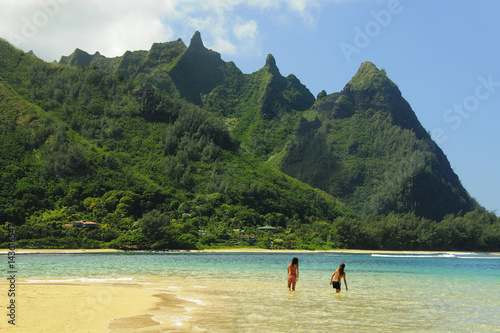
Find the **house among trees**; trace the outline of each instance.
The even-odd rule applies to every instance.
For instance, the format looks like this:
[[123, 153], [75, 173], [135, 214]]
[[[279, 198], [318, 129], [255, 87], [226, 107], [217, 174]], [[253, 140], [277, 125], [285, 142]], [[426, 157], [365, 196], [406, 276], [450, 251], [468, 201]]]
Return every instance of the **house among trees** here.
[[83, 220], [79, 221], [73, 221], [72, 223], [73, 227], [88, 228], [95, 228], [97, 227], [97, 223]]

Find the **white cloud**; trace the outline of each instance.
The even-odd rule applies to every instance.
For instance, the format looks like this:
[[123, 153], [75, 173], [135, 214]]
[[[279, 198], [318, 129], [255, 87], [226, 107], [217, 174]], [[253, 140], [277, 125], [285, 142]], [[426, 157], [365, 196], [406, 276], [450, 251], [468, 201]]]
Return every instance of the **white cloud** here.
[[306, 26], [314, 25], [315, 12], [323, 2], [336, 0], [152, 0], [141, 1], [127, 0], [83, 0], [0, 0], [0, 35], [25, 51], [32, 49], [39, 56], [50, 62], [70, 53], [77, 47], [91, 53], [98, 51], [107, 56], [119, 56], [127, 50], [149, 49], [153, 42], [170, 41], [182, 36], [186, 43], [195, 30], [199, 30], [206, 45], [223, 54], [236, 55], [253, 53], [260, 57], [259, 39], [261, 38], [258, 17], [246, 17], [244, 7], [272, 13], [276, 17], [287, 17], [292, 21], [299, 17]]
[[315, 16], [311, 13], [311, 9], [318, 9], [319, 5], [318, 1], [314, 0], [286, 0], [292, 11], [296, 12], [300, 16], [301, 16], [305, 23], [309, 26], [313, 26], [315, 22], [314, 17]]
[[258, 8], [263, 9], [279, 9], [281, 4], [282, 0], [255, 0], [251, 1], [247, 1], [249, 6]]
[[234, 34], [239, 40], [254, 39], [256, 38], [258, 31], [258, 25], [256, 21], [254, 20], [244, 22], [236, 23], [233, 29]]
[[[34, 50], [35, 54], [49, 61], [57, 59], [62, 55], [71, 53], [77, 47], [92, 53], [98, 51], [108, 56], [115, 56], [123, 54], [126, 49], [149, 49], [153, 42], [170, 40], [176, 37], [170, 26], [163, 21], [153, 6], [145, 6], [139, 7], [132, 2], [120, 1], [98, 1], [94, 0], [84, 2], [73, 0], [47, 0], [39, 1], [27, 0], [25, 1], [8, 1], [4, 6], [0, 18], [0, 35], [24, 50]], [[163, 1], [153, 1], [159, 4]]]
[[317, 0], [286, 0], [285, 1], [290, 7], [293, 10], [301, 13], [306, 11], [308, 8], [312, 7], [316, 7], [319, 5]]
[[213, 44], [213, 49], [217, 50], [217, 52], [233, 55], [237, 54], [236, 46], [231, 43], [230, 41], [220, 38], [216, 40], [214, 46]]

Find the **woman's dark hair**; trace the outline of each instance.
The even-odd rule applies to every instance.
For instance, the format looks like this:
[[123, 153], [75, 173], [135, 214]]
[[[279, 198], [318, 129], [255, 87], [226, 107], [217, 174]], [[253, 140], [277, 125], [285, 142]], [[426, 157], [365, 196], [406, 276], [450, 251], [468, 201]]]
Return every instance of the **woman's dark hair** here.
[[339, 267], [339, 273], [341, 277], [344, 273], [345, 264], [343, 263], [341, 263]]
[[291, 263], [293, 264], [291, 265], [298, 265], [298, 258], [295, 257], [293, 258]]

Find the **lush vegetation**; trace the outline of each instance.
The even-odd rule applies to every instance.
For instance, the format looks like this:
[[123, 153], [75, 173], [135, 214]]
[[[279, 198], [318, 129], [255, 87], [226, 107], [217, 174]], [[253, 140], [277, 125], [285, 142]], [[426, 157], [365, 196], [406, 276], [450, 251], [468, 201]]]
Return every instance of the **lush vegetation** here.
[[[218, 241], [227, 242], [234, 229], [249, 230], [259, 225], [271, 225], [282, 228], [291, 223], [299, 224], [303, 221], [313, 221], [320, 218], [331, 219], [348, 213], [347, 208], [331, 196], [289, 177], [240, 149], [238, 142], [229, 131], [222, 119], [188, 102], [172, 98], [147, 83], [136, 83], [119, 74], [96, 67], [63, 67], [45, 63], [4, 43], [1, 46], [17, 57], [14, 71], [27, 79], [22, 81], [9, 78], [0, 80], [0, 101], [2, 105], [2, 148], [0, 158], [2, 173], [0, 224], [16, 223], [19, 246], [32, 247], [87, 247], [152, 248], [172, 247], [193, 248], [205, 234], [216, 235]], [[82, 219], [98, 222], [99, 228], [90, 230], [65, 226], [69, 222]], [[152, 233], [147, 220], [159, 217], [161, 221], [152, 223], [159, 231]], [[1, 238], [7, 239], [5, 227]]]
[[[218, 53], [205, 49], [197, 32], [187, 48], [181, 40], [154, 45], [149, 51], [126, 52], [123, 56], [111, 59], [77, 50], [58, 64], [49, 64], [0, 40], [0, 242], [7, 246], [8, 223], [15, 224], [18, 247], [38, 248], [190, 249], [217, 246], [256, 246], [268, 248], [325, 249], [330, 248], [499, 250], [500, 221], [494, 214], [486, 212], [467, 195], [440, 150], [432, 142], [400, 95], [388, 100], [387, 95], [399, 92], [380, 70], [365, 64], [342, 93], [320, 95], [317, 101], [295, 76], [281, 77], [273, 57], [269, 56], [263, 69], [253, 74], [242, 74], [234, 64], [222, 62]], [[96, 221], [97, 228], [75, 228], [70, 221]], [[276, 227], [273, 231], [258, 230], [262, 226]], [[409, 115], [400, 116], [401, 108]]]

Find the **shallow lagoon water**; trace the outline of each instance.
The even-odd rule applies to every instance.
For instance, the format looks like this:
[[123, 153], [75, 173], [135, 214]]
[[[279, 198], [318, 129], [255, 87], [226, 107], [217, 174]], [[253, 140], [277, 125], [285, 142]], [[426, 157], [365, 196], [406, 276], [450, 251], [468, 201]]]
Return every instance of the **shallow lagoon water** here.
[[[349, 254], [325, 252], [289, 253], [203, 253], [177, 252], [157, 253], [128, 252], [124, 253], [51, 254], [19, 254], [17, 262], [20, 279], [26, 283], [122, 283], [139, 284], [162, 293], [171, 294], [183, 301], [183, 311], [172, 311], [167, 306], [152, 310], [153, 319], [161, 323], [155, 328], [158, 332], [181, 331], [232, 332], [358, 332], [379, 331], [488, 332], [500, 330], [500, 257], [487, 255], [417, 254]], [[288, 292], [286, 285], [286, 268], [294, 255], [299, 258], [300, 276], [296, 292]], [[341, 262], [346, 264], [348, 291], [342, 286], [342, 292], [337, 295], [329, 284], [331, 275]]]

